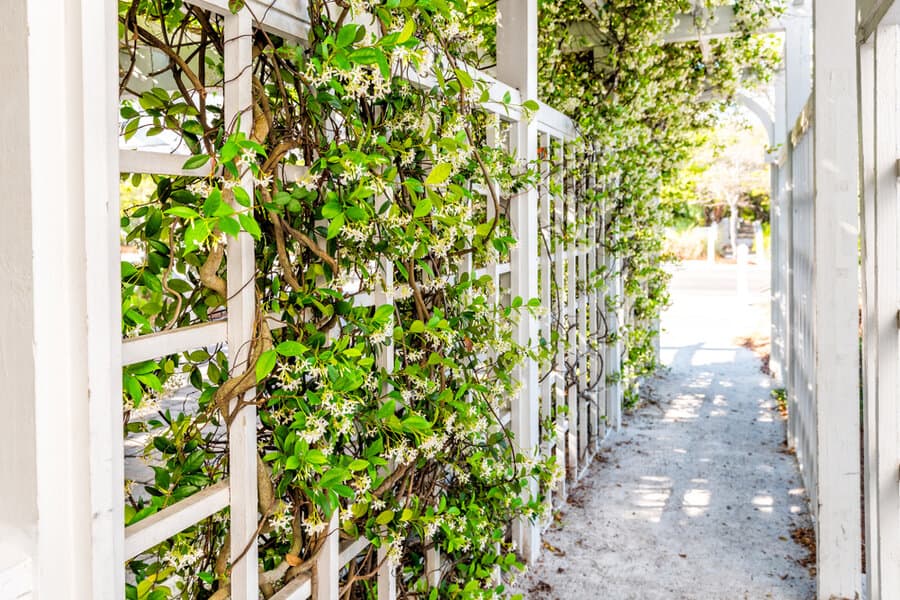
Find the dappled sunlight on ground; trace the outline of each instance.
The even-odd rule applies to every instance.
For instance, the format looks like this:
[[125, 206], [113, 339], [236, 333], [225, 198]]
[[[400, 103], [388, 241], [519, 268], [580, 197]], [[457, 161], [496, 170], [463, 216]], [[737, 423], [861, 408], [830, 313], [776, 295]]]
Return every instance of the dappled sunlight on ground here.
[[734, 342], [746, 317], [758, 331], [760, 300], [752, 297], [747, 305], [736, 305], [720, 294], [716, 299], [679, 296], [679, 281], [676, 275], [675, 304], [665, 318], [661, 354], [668, 371], [651, 383], [653, 400], [626, 420], [626, 427], [612, 437], [602, 458], [582, 484], [571, 491], [572, 504], [560, 506], [559, 521], [563, 527], [549, 531], [547, 540], [563, 554], [546, 554], [521, 585], [528, 600], [579, 600], [583, 598], [724, 600], [761, 599], [808, 600], [813, 590], [808, 570], [799, 564], [806, 552], [792, 540], [792, 529], [809, 525], [805, 495], [793, 456], [784, 450], [784, 422], [770, 396], [771, 382], [760, 370], [759, 357]]
[[663, 477], [645, 476], [640, 478], [640, 482], [632, 492], [631, 512], [630, 516], [626, 513], [625, 518], [635, 518], [647, 521], [658, 523], [665, 507], [671, 495], [672, 487], [672, 482], [669, 478]]

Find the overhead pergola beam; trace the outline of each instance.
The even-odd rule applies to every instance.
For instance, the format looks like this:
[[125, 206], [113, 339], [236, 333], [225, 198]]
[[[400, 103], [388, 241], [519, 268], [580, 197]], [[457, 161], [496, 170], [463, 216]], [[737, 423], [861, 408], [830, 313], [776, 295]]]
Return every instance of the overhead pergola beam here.
[[[737, 35], [740, 31], [733, 6], [723, 6], [713, 9], [707, 26], [702, 30], [698, 30], [694, 13], [685, 13], [678, 16], [674, 28], [660, 39], [661, 44], [695, 42]], [[583, 51], [595, 47], [605, 45], [606, 39], [604, 32], [592, 21], [576, 21], [569, 25], [568, 30], [575, 42], [564, 50], [571, 52]], [[756, 33], [773, 33], [783, 31], [785, 25], [779, 20], [774, 20]], [[584, 0], [587, 7], [596, 15], [596, 10], [604, 3]]]

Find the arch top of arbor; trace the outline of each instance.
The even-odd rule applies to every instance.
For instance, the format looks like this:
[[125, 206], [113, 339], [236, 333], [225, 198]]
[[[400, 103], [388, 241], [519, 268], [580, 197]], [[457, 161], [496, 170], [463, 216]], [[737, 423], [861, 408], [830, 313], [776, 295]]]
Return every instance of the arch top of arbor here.
[[774, 148], [775, 142], [775, 125], [774, 116], [771, 111], [746, 91], [742, 91], [737, 94], [736, 99], [739, 103], [750, 111], [759, 121], [766, 131], [768, 139], [769, 146]]

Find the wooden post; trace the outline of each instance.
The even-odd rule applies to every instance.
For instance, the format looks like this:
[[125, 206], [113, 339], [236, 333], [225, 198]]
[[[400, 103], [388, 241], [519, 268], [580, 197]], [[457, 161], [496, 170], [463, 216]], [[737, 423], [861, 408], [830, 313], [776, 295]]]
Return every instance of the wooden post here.
[[[340, 583], [339, 579], [340, 565], [340, 536], [339, 515], [340, 509], [336, 508], [330, 519], [325, 533], [326, 537], [322, 548], [314, 561], [313, 595], [312, 600], [340, 600]], [[379, 561], [384, 557], [383, 548], [378, 551]], [[379, 591], [382, 589], [379, 580]]]
[[[500, 79], [519, 89], [523, 101], [537, 99], [537, 81], [538, 11], [537, 0], [500, 0], [498, 4], [501, 22], [497, 29], [497, 74]], [[511, 200], [511, 222], [518, 244], [511, 254], [511, 294], [527, 300], [538, 296], [537, 272], [538, 216], [537, 190], [530, 188]], [[521, 389], [512, 406], [512, 429], [517, 443], [525, 455], [532, 455], [538, 448], [538, 414], [539, 410], [538, 367], [533, 361], [527, 360], [517, 373]], [[521, 118], [511, 132], [518, 160], [531, 162], [537, 159], [537, 126]], [[540, 549], [539, 532], [536, 524], [526, 521], [515, 522], [513, 536], [524, 558], [529, 562], [536, 560]], [[537, 321], [528, 312], [522, 312], [516, 339], [521, 345], [536, 341], [539, 333]], [[536, 483], [532, 481], [529, 492], [537, 493]]]
[[[579, 470], [579, 435], [582, 422], [579, 406], [578, 395], [580, 385], [578, 376], [577, 283], [577, 235], [575, 240], [568, 244], [565, 253], [566, 309], [564, 327], [567, 349], [563, 366], [564, 383], [566, 394], [568, 425], [567, 436], [567, 457], [566, 464], [568, 481], [573, 485], [577, 482]], [[575, 185], [575, 174], [567, 171], [564, 181], [564, 196], [565, 200], [564, 223], [567, 227], [574, 225], [577, 218], [576, 214], [577, 196]], [[575, 149], [567, 149], [567, 154], [577, 159]], [[567, 371], [572, 370], [571, 376]], [[570, 165], [568, 159], [565, 164]]]
[[[3, 74], [8, 88], [0, 105], [0, 124], [10, 142], [0, 158], [0, 176], [7, 185], [3, 223], [0, 227], [0, 275], [5, 284], [0, 296], [2, 307], [0, 361], [5, 386], [0, 408], [3, 412], [0, 515], [4, 552], [15, 557], [2, 577], [16, 589], [4, 588], [0, 594], [28, 593], [40, 598], [115, 598], [124, 595], [121, 397], [117, 137], [117, 31], [114, 3], [82, 0], [13, 0], [4, 3], [6, 18], [0, 28]], [[47, 154], [47, 140], [52, 140], [52, 156]]]
[[[92, 539], [93, 570], [91, 574], [94, 598], [124, 595], [124, 535], [124, 473], [121, 400], [121, 265], [118, 143], [118, 76], [119, 55], [118, 24], [113, 1], [81, 2], [83, 90], [83, 151], [78, 157], [82, 172], [85, 202], [84, 219], [87, 337], [86, 352], [89, 406]], [[42, 79], [46, 73], [36, 72]]]
[[[786, 154], [785, 149], [780, 151], [772, 151], [769, 156], [770, 165], [770, 262], [771, 316], [771, 349], [770, 368], [777, 382], [783, 385], [785, 381], [784, 367], [786, 362], [787, 312], [787, 244], [784, 243], [787, 224], [785, 204], [787, 190], [781, 186], [786, 171], [778, 157]], [[775, 76], [774, 127], [773, 148], [780, 144], [786, 144], [786, 83], [785, 72], [782, 68]]]
[[859, 84], [858, 89], [860, 145], [860, 188], [861, 262], [863, 310], [862, 317], [863, 329], [862, 362], [864, 424], [863, 435], [865, 474], [864, 480], [866, 552], [866, 573], [868, 598], [880, 599], [878, 546], [880, 541], [877, 531], [878, 514], [877, 489], [877, 476], [873, 477], [870, 466], [877, 455], [877, 412], [874, 408], [877, 398], [877, 379], [878, 345], [875, 260], [876, 256], [876, 221], [875, 116], [875, 48], [873, 40], [860, 45], [858, 52]]
[[[393, 600], [396, 596], [396, 570], [389, 560], [385, 560], [385, 547], [383, 544], [378, 553], [378, 560], [380, 564], [377, 577], [378, 600]], [[379, 290], [377, 284], [373, 296], [376, 307], [387, 304], [393, 305], [394, 299], [394, 264], [392, 260], [382, 259], [380, 265], [380, 269], [383, 283]], [[377, 366], [389, 374], [393, 372], [395, 359], [395, 354], [393, 342], [378, 349], [376, 361]], [[392, 195], [378, 197], [376, 205], [377, 210], [381, 210], [385, 204], [392, 200]], [[384, 385], [381, 391], [385, 398], [390, 391], [390, 386]], [[339, 538], [339, 531], [334, 535]], [[393, 320], [393, 315], [389, 318]]]
[[[540, 167], [540, 229], [538, 243], [538, 250], [540, 258], [540, 293], [541, 303], [547, 312], [542, 315], [540, 320], [541, 338], [549, 349], [551, 343], [552, 323], [552, 315], [550, 310], [552, 299], [551, 291], [553, 276], [552, 271], [553, 267], [550, 254], [552, 231], [550, 221], [550, 183], [551, 162], [549, 154], [551, 150], [550, 137], [547, 133], [541, 132], [540, 137], [541, 158]], [[553, 378], [548, 375], [541, 382], [540, 394], [541, 398], [541, 423], [545, 423], [552, 413], [552, 400]], [[542, 366], [541, 371], [553, 369], [552, 359]], [[550, 450], [542, 443], [542, 454]]]
[[866, 309], [864, 345], [866, 387], [864, 401], [865, 428], [867, 589], [870, 599], [900, 598], [900, 492], [898, 488], [898, 434], [900, 427], [898, 394], [900, 355], [898, 344], [898, 269], [900, 265], [898, 258], [898, 198], [897, 159], [900, 155], [897, 130], [900, 93], [897, 70], [900, 39], [897, 25], [887, 25], [876, 29], [874, 43], [860, 46], [860, 81], [862, 148], [863, 164], [862, 173], [864, 241], [863, 245]]
[[857, 95], [855, 5], [844, 0], [814, 0], [814, 191], [813, 278], [815, 383], [814, 387], [817, 430], [815, 456], [817, 467], [817, 571], [818, 597], [823, 600], [834, 598], [857, 598], [861, 592], [859, 458], [855, 449], [859, 447], [858, 276], [858, 204], [857, 200], [858, 158], [856, 136]]
[[[561, 410], [567, 403], [565, 373], [566, 341], [564, 325], [568, 309], [568, 300], [565, 276], [565, 246], [560, 237], [566, 223], [565, 202], [565, 147], [564, 140], [560, 139], [554, 151], [554, 159], [556, 166], [555, 182], [560, 192], [554, 200], [553, 221], [553, 229], [558, 238], [553, 243], [554, 261], [554, 277], [557, 287], [556, 295], [557, 301], [557, 325], [558, 337], [556, 350], [555, 379], [555, 393], [554, 400], [557, 410], [556, 421], [557, 431], [556, 456], [559, 467], [565, 470], [567, 462], [567, 447], [569, 420], [568, 415]], [[559, 497], [563, 503], [567, 496], [567, 486], [566, 477], [561, 477], [559, 485]]]
[[[577, 355], [578, 399], [579, 421], [579, 471], [586, 466], [589, 452], [589, 442], [592, 428], [591, 424], [590, 405], [587, 399], [587, 388], [590, 382], [587, 377], [587, 356], [588, 350], [587, 327], [587, 311], [589, 304], [587, 289], [587, 255], [588, 251], [587, 234], [585, 223], [586, 211], [584, 199], [586, 180], [586, 176], [583, 171], [579, 176], [575, 200], [576, 237], [575, 248], [576, 255], [575, 268], [576, 285], [581, 289], [576, 291]], [[588, 155], [588, 148], [584, 148], [579, 154], [579, 163], [583, 165]]]
[[[257, 457], [255, 405], [251, 402], [242, 408], [233, 419], [229, 429], [229, 476], [231, 500], [230, 519], [231, 561], [231, 596], [232, 600], [254, 600], [259, 596], [256, 533], [258, 524], [256, 474]], [[237, 237], [228, 239], [227, 250], [228, 332], [229, 364], [232, 374], [238, 374], [247, 369], [252, 332], [256, 315], [254, 241], [247, 232], [241, 232]], [[240, 118], [240, 130], [249, 132], [252, 122], [252, 69], [252, 25], [249, 10], [241, 10], [235, 15], [224, 15], [225, 49], [225, 120], [228, 127], [235, 126]], [[252, 199], [255, 194], [249, 173], [241, 183]], [[232, 401], [230, 410], [235, 410], [242, 398]]]

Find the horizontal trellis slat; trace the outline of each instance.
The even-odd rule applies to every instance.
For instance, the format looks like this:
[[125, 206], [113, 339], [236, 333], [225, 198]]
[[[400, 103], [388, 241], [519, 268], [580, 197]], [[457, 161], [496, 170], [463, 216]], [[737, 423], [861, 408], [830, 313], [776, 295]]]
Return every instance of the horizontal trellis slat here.
[[125, 559], [127, 560], [162, 542], [181, 531], [227, 507], [229, 503], [229, 485], [227, 479], [211, 486], [186, 499], [125, 528]]
[[192, 349], [216, 345], [226, 342], [227, 326], [226, 321], [214, 321], [141, 336], [123, 340], [122, 352], [123, 366], [187, 351]]
[[298, 576], [289, 583], [272, 597], [271, 600], [306, 600], [312, 596], [312, 582], [309, 574], [303, 574]]
[[[246, 6], [253, 16], [254, 22], [262, 25], [263, 30], [283, 37], [301, 40], [307, 37], [309, 29], [309, 22], [301, 16], [308, 14], [308, 0], [247, 0]], [[228, 0], [191, 0], [188, 4], [219, 14], [226, 14], [230, 12]]]
[[357, 556], [371, 544], [367, 538], [361, 537], [355, 540], [342, 543], [339, 555], [339, 562], [342, 566], [345, 565]]
[[139, 150], [119, 150], [119, 157], [120, 171], [124, 173], [139, 173], [155, 175], [194, 176], [208, 176], [210, 171], [208, 166], [194, 169], [184, 169], [183, 165], [189, 156], [159, 152], [154, 152]]

